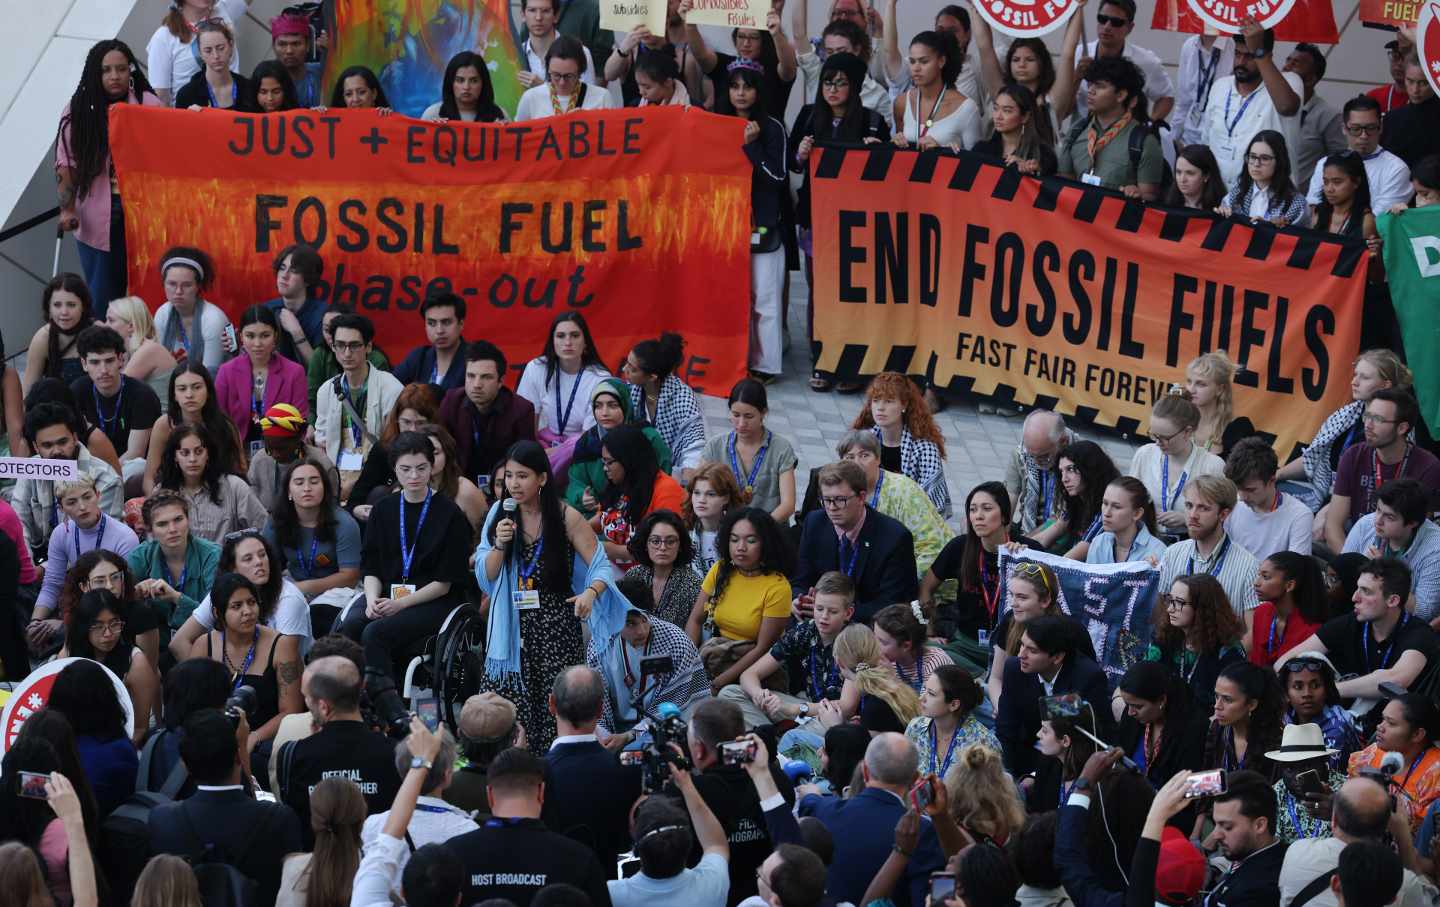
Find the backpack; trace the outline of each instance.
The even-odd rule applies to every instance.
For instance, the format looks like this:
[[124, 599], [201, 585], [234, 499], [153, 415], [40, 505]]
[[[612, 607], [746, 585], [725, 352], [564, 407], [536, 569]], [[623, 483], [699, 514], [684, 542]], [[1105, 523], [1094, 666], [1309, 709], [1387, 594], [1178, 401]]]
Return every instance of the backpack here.
[[149, 790], [151, 768], [156, 750], [161, 739], [171, 732], [161, 728], [149, 737], [141, 753], [136, 791], [102, 821], [99, 837], [100, 862], [107, 880], [118, 899], [127, 903], [140, 873], [151, 856], [148, 818], [154, 808], [172, 802], [189, 777], [182, 761], [177, 763], [158, 790]]
[[235, 853], [204, 840], [195, 828], [191, 817], [182, 811], [185, 822], [196, 847], [187, 858], [197, 879], [203, 907], [260, 907], [259, 884], [237, 868], [266, 822], [257, 822]]
[[[1130, 131], [1128, 137], [1128, 150], [1131, 167], [1137, 173], [1137, 180], [1146, 137], [1154, 135], [1161, 144], [1162, 175], [1157, 194], [1162, 200], [1173, 182], [1173, 171], [1163, 154], [1163, 140], [1159, 134], [1159, 129], [1150, 121], [1134, 120], [1136, 127]], [[1061, 147], [1063, 154], [1068, 155], [1072, 147], [1088, 130], [1091, 120], [1088, 116], [1072, 126]]]

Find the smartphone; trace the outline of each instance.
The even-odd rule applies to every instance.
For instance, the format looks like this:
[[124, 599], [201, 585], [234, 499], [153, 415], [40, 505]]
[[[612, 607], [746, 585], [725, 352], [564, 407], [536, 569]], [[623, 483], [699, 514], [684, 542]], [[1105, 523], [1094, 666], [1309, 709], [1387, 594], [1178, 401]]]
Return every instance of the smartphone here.
[[50, 777], [48, 773], [37, 773], [20, 771], [19, 775], [20, 781], [19, 796], [32, 799], [47, 800], [48, 796], [46, 786]]
[[737, 741], [725, 742], [720, 745], [722, 766], [734, 766], [745, 765], [753, 762], [757, 753], [755, 742], [748, 741]]
[[479, 474], [477, 477], [477, 486], [488, 496], [492, 493], [491, 484], [491, 474]]
[[1226, 773], [1222, 770], [1216, 770], [1192, 773], [1185, 780], [1182, 796], [1186, 799], [1198, 799], [1216, 796], [1226, 792], [1227, 788]]
[[929, 805], [933, 802], [935, 793], [932, 781], [928, 778], [923, 778], [914, 785], [910, 792], [910, 799], [917, 813], [924, 814]]
[[642, 676], [660, 676], [674, 673], [674, 665], [673, 656], [663, 655], [659, 656], [642, 657], [640, 663], [640, 672]]
[[619, 755], [619, 761], [622, 766], [632, 767], [643, 766], [645, 760], [646, 754], [643, 750], [628, 750], [622, 751]]
[[955, 875], [951, 872], [935, 872], [930, 875], [930, 904], [938, 907], [955, 896]]
[[1295, 777], [1295, 785], [1303, 795], [1317, 797], [1322, 796], [1324, 791], [1323, 782], [1318, 770], [1312, 769], [1298, 773]]
[[418, 700], [416, 707], [416, 714], [432, 733], [438, 730], [440, 720], [438, 697], [429, 697]]

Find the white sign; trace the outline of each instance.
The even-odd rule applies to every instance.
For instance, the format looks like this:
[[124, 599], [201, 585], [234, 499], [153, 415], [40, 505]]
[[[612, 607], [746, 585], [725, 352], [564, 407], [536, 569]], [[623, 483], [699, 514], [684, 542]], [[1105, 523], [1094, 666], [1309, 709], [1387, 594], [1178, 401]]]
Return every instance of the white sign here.
[[0, 479], [25, 479], [70, 480], [77, 477], [76, 461], [72, 460], [38, 458], [0, 457]]
[[[70, 657], [45, 663], [25, 677], [14, 689], [0, 714], [0, 755], [8, 750], [18, 736], [21, 726], [33, 713], [45, 707], [58, 674], [71, 664], [85, 659]], [[122, 680], [102, 664], [126, 713], [126, 735], [134, 736], [134, 707]]]

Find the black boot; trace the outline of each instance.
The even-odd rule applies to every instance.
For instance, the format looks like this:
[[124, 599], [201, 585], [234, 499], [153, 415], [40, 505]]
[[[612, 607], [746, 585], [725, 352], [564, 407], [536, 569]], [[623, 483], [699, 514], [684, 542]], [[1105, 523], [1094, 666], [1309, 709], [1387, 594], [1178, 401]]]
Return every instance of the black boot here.
[[389, 735], [402, 739], [408, 734], [410, 714], [405, 702], [396, 688], [393, 678], [387, 673], [368, 668], [365, 673], [365, 687], [381, 724]]

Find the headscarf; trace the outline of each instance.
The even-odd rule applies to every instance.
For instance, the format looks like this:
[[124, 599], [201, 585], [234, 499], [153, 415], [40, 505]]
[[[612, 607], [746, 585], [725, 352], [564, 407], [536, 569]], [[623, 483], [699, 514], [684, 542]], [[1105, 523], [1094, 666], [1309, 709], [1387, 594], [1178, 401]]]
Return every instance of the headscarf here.
[[[610, 395], [617, 399], [624, 415], [624, 422], [629, 424], [631, 417], [631, 401], [625, 384], [620, 378], [608, 377], [597, 383], [591, 392], [589, 403], [592, 410], [597, 399], [602, 395]], [[575, 447], [574, 460], [579, 461], [598, 459], [606, 430], [598, 423], [582, 434]]]

